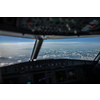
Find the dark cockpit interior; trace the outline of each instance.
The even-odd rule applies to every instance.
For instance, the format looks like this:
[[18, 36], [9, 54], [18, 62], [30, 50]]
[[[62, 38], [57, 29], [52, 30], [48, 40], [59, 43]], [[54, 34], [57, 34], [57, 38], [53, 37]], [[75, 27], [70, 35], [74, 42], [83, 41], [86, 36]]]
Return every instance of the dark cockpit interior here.
[[[100, 18], [98, 17], [1, 17], [0, 20], [0, 36], [3, 38], [2, 36], [14, 37], [18, 38], [35, 40], [33, 44], [32, 44], [32, 48], [26, 48], [26, 45], [22, 42], [22, 45], [19, 43], [20, 47], [22, 50], [19, 55], [22, 60], [17, 58], [16, 59], [17, 63], [14, 63], [10, 62], [12, 60], [10, 59], [15, 60], [14, 58], [10, 57], [9, 57], [9, 64], [6, 63], [4, 66], [4, 60], [6, 61], [8, 58], [2, 57], [2, 53], [6, 54], [6, 50], [8, 55], [8, 50], [11, 54], [15, 53], [14, 54], [18, 55], [18, 50], [17, 45], [14, 41], [17, 39], [13, 39], [14, 46], [15, 49], [9, 48], [9, 50], [7, 49], [2, 49], [4, 45], [1, 40], [0, 59], [0, 83], [3, 84], [100, 84], [100, 62], [99, 64], [100, 58], [100, 43], [99, 39], [100, 35]], [[30, 54], [26, 55], [28, 56], [26, 59], [24, 54], [25, 49], [29, 50]], [[13, 44], [7, 45], [7, 41], [6, 40], [5, 46], [7, 47], [13, 47]], [[91, 38], [95, 40], [93, 41], [92, 41], [90, 45], [90, 38]], [[20, 41], [18, 39], [17, 41], [18, 43]], [[27, 45], [27, 47], [31, 44], [31, 43]], [[21, 47], [25, 45], [25, 48]], [[57, 43], [53, 42], [56, 41]], [[4, 39], [7, 40], [7, 38]], [[89, 41], [88, 43], [86, 41]], [[98, 48], [96, 46], [97, 44]], [[87, 48], [90, 47], [92, 48]]]

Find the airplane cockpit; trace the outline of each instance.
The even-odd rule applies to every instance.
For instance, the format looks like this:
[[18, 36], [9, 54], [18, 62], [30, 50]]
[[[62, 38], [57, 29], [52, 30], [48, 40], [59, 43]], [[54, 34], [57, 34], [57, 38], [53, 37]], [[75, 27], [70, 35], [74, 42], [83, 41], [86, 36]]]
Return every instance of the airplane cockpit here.
[[100, 18], [98, 17], [1, 17], [0, 20], [0, 83], [3, 84], [100, 84]]

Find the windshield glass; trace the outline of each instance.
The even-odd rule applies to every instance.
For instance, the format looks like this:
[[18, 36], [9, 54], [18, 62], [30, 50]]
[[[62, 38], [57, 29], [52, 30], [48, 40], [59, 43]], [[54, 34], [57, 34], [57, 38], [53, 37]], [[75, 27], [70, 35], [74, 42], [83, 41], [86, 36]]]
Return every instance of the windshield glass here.
[[29, 59], [30, 59], [33, 48], [35, 41], [35, 39], [30, 39], [22, 38], [14, 37], [4, 36], [0, 36], [0, 67], [13, 64], [22, 62], [29, 61]]
[[90, 38], [82, 38], [66, 39], [62, 39], [48, 40], [44, 40], [44, 41], [39, 54], [37, 59], [42, 59], [53, 58], [57, 59], [61, 58], [72, 59], [87, 60], [94, 60], [94, 59], [99, 52], [100, 50], [100, 37], [94, 37]]

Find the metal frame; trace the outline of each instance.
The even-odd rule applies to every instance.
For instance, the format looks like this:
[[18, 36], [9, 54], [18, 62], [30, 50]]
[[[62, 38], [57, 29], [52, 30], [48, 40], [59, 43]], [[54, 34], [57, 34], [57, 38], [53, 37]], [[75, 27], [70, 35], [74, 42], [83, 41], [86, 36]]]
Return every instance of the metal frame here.
[[36, 39], [34, 47], [32, 53], [30, 60], [31, 61], [32, 61], [37, 58], [38, 55], [42, 45], [43, 41], [43, 39]]
[[[29, 34], [27, 31], [22, 33], [23, 32], [16, 32], [10, 31], [0, 30], [0, 35], [6, 36], [19, 37], [24, 38], [37, 39], [61, 39], [74, 38], [83, 38], [87, 37], [85, 38], [90, 37], [100, 37], [100, 34], [95, 34], [96, 32], [93, 34], [89, 34], [91, 35], [88, 34], [84, 34], [83, 36], [80, 32], [80, 36], [75, 35], [77, 34], [71, 35], [66, 36], [68, 35], [46, 35], [40, 34], [42, 35], [36, 34], [31, 34], [33, 33]], [[100, 33], [100, 32], [99, 31], [99, 33]]]
[[94, 61], [99, 61], [100, 57], [100, 51], [95, 58]]

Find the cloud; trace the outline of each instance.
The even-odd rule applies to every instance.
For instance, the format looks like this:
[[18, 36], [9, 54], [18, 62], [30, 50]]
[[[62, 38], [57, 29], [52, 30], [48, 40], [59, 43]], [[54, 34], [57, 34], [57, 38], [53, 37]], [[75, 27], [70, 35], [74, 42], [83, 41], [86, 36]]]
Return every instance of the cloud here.
[[21, 62], [21, 60], [18, 60], [18, 62]]
[[7, 65], [9, 63], [0, 63], [0, 67]]
[[19, 42], [15, 43], [0, 43], [0, 45], [28, 45], [26, 44], [31, 45], [32, 45], [36, 42]]
[[97, 55], [98, 54], [94, 54], [95, 58]]
[[19, 55], [20, 57], [24, 57], [26, 55]]
[[12, 62], [10, 63], [8, 64], [10, 65], [15, 64]]
[[18, 57], [20, 56], [14, 57], [9, 57], [11, 56], [7, 57], [0, 57], [0, 67], [14, 64], [19, 63], [24, 61], [24, 62], [29, 60], [29, 58], [27, 56], [23, 57]]
[[5, 63], [1, 63], [0, 65], [2, 66], [6, 64]]
[[48, 58], [50, 56], [46, 55], [43, 55], [43, 58]]
[[76, 54], [76, 52], [72, 53], [73, 56], [77, 55]]
[[10, 59], [13, 57], [8, 57]]

